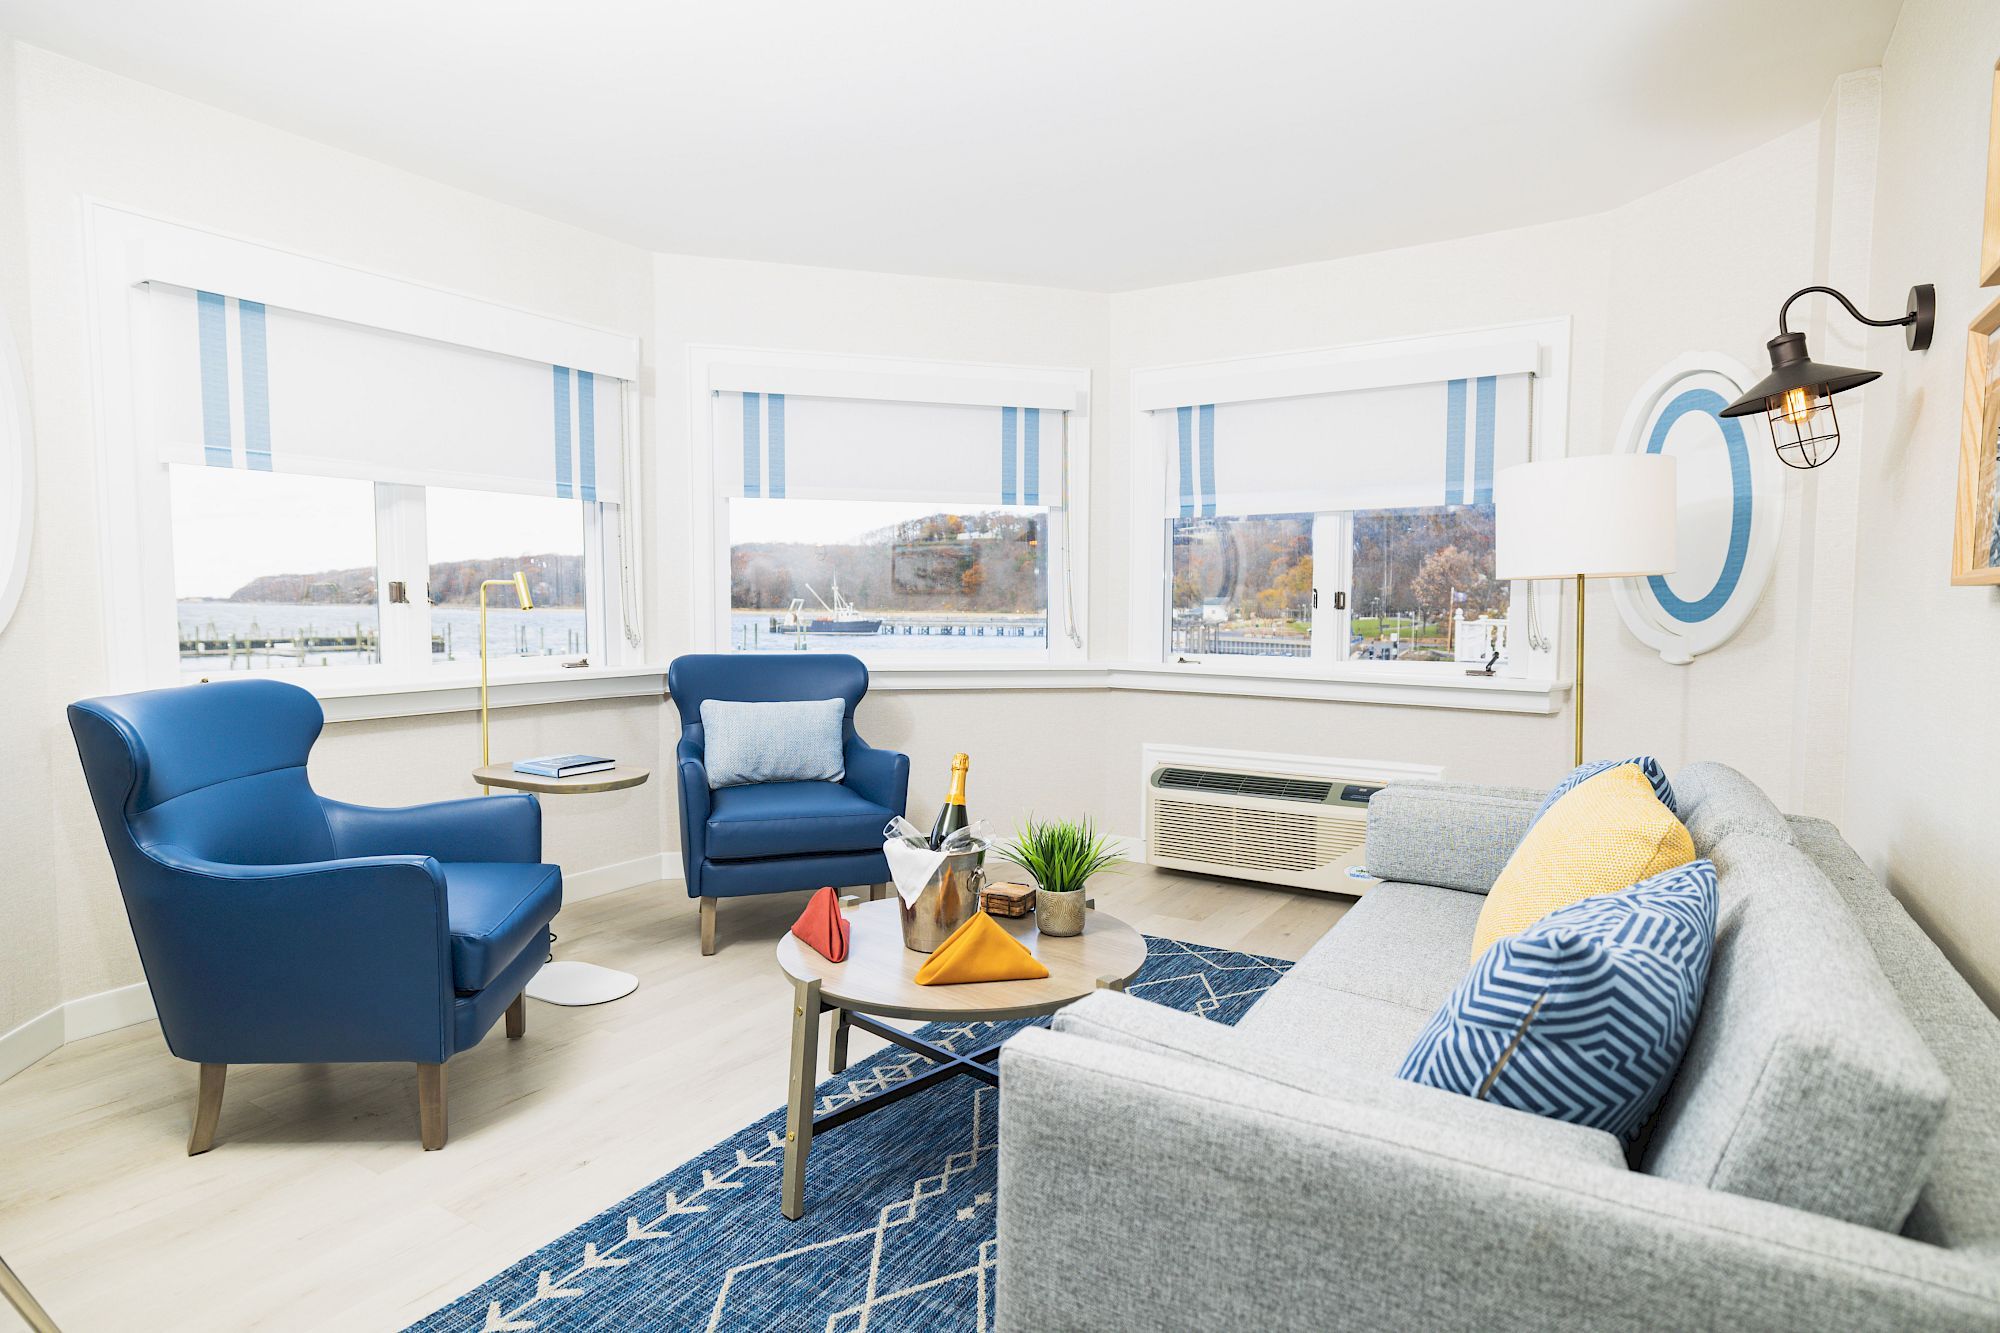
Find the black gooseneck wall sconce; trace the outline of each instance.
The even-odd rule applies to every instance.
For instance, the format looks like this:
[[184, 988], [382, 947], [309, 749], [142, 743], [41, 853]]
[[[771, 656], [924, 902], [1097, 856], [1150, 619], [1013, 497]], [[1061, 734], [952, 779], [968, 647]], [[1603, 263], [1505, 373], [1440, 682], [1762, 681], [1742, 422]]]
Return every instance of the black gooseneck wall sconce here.
[[1780, 308], [1778, 335], [1767, 342], [1773, 372], [1721, 411], [1725, 417], [1764, 413], [1780, 460], [1793, 468], [1812, 469], [1831, 460], [1840, 444], [1839, 423], [1831, 397], [1879, 378], [1879, 371], [1823, 364], [1811, 360], [1805, 334], [1788, 330], [1787, 316], [1792, 304], [1808, 294], [1820, 293], [1833, 297], [1860, 323], [1874, 327], [1905, 327], [1908, 348], [1921, 352], [1931, 345], [1935, 323], [1935, 290], [1932, 284], [1921, 284], [1910, 289], [1905, 316], [1897, 319], [1866, 318], [1841, 292], [1827, 286], [1809, 286], [1790, 295]]

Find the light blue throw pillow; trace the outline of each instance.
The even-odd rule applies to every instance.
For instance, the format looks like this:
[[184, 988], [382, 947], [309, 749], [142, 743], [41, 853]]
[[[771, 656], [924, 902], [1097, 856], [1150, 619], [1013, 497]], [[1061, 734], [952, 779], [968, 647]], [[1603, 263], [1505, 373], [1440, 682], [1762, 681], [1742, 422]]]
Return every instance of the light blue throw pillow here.
[[1679, 813], [1674, 792], [1663, 768], [1655, 758], [1648, 754], [1629, 758], [1593, 761], [1579, 766], [1554, 787], [1538, 808], [1531, 823], [1538, 821], [1556, 801], [1570, 790], [1598, 774], [1626, 764], [1638, 765], [1658, 798], [1678, 819]]
[[1708, 975], [1717, 921], [1717, 874], [1712, 861], [1700, 859], [1641, 881], [1629, 889], [1588, 898], [1549, 915], [1521, 934], [1501, 939], [1485, 952], [1428, 1023], [1398, 1073], [1407, 1080], [1634, 1139], [1671, 1083], [1693, 1032]]
[[700, 707], [704, 739], [704, 763], [710, 788], [789, 781], [840, 781], [844, 778], [843, 699], [765, 702], [704, 700]]

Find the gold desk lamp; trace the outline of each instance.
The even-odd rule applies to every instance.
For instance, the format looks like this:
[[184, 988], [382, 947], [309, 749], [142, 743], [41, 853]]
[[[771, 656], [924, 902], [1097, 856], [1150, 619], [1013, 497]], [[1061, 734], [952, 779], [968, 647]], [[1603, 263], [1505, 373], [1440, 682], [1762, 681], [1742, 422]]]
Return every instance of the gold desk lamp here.
[[[518, 571], [509, 579], [491, 579], [483, 581], [479, 587], [480, 629], [480, 707], [481, 767], [490, 766], [490, 746], [488, 676], [489, 649], [487, 633], [488, 613], [487, 590], [496, 587], [512, 587], [520, 610], [529, 611], [534, 610], [532, 597], [527, 582], [525, 572]], [[492, 789], [485, 786], [485, 790], [489, 795]]]

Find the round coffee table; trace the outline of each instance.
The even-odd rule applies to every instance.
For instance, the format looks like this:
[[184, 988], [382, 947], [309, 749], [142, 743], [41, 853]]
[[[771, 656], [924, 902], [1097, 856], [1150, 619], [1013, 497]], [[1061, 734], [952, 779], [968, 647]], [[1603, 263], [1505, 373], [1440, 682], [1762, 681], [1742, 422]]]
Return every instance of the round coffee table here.
[[[1051, 972], [1047, 979], [918, 986], [915, 973], [931, 956], [904, 948], [897, 902], [893, 898], [859, 905], [844, 911], [851, 928], [848, 958], [835, 964], [788, 932], [775, 950], [780, 967], [793, 984], [794, 999], [782, 1199], [783, 1215], [794, 1220], [802, 1216], [805, 1167], [813, 1136], [962, 1073], [998, 1087], [998, 1043], [969, 1054], [956, 1053], [880, 1021], [886, 1018], [962, 1021], [997, 1021], [1047, 1015], [1099, 988], [1122, 989], [1146, 961], [1145, 938], [1126, 923], [1096, 910], [1086, 910], [1082, 935], [1064, 938], [1042, 936], [1031, 919], [992, 918], [1022, 942]], [[925, 1072], [817, 1118], [813, 1116], [820, 1019], [828, 1010], [836, 1013], [828, 1064], [831, 1074], [845, 1071], [848, 1032], [855, 1026], [936, 1062]]]

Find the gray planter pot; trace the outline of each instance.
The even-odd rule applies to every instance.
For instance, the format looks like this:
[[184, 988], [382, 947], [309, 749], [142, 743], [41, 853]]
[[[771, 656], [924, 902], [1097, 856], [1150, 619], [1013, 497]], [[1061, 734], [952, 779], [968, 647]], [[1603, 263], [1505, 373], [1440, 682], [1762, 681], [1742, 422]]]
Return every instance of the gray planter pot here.
[[1049, 892], [1038, 887], [1036, 893], [1037, 926], [1039, 933], [1053, 937], [1069, 937], [1078, 935], [1083, 931], [1086, 893], [1082, 889], [1066, 892]]

